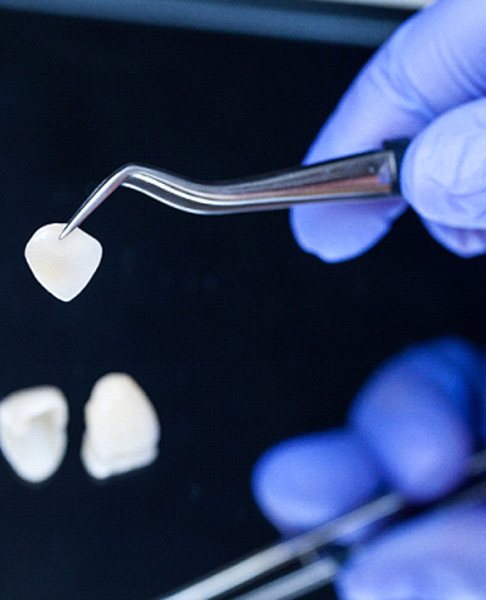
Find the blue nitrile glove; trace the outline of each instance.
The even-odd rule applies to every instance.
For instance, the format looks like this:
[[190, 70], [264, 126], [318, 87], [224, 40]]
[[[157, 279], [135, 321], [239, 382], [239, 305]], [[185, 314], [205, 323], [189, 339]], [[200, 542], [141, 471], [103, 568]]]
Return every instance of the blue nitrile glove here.
[[[486, 411], [480, 412], [480, 403], [485, 407], [486, 387], [483, 380], [484, 360], [472, 345], [458, 338], [445, 338], [412, 347], [386, 363], [375, 372], [358, 394], [351, 410], [348, 428], [304, 436], [280, 444], [268, 451], [256, 465], [253, 476], [254, 496], [265, 515], [286, 536], [321, 524], [362, 504], [387, 489], [398, 491], [416, 503], [436, 499], [454, 489], [465, 476], [468, 460], [475, 445], [486, 437]], [[384, 531], [352, 553], [337, 578], [336, 585], [340, 598], [351, 600], [484, 600], [486, 596], [486, 507], [460, 505], [453, 508], [441, 509]]]
[[[405, 155], [401, 173], [402, 192], [405, 198], [423, 219], [424, 225], [434, 238], [450, 250], [465, 258], [486, 252], [486, 2], [475, 0], [438, 0], [435, 4], [418, 13], [401, 27], [379, 50], [358, 76], [316, 138], [305, 159], [306, 164], [381, 147], [383, 140], [407, 137], [414, 140]], [[386, 234], [394, 221], [406, 208], [407, 202], [397, 199], [393, 201], [344, 205], [318, 204], [296, 207], [291, 211], [291, 225], [296, 238], [302, 248], [329, 262], [341, 261], [363, 254]]]

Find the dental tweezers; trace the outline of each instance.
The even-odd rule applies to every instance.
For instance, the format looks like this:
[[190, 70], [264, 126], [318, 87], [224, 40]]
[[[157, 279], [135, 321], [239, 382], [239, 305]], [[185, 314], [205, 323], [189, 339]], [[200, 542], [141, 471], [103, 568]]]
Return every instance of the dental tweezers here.
[[69, 220], [58, 238], [63, 239], [83, 223], [88, 216], [120, 187], [130, 188], [174, 208], [190, 213], [204, 215], [221, 215], [283, 209], [302, 203], [346, 201], [359, 199], [380, 200], [395, 198], [400, 194], [399, 175], [401, 162], [408, 140], [395, 140], [385, 143], [382, 150], [363, 153], [307, 166], [302, 166], [253, 177], [216, 183], [204, 183], [190, 180], [160, 169], [132, 164], [119, 168], [97, 187]]
[[[339, 540], [390, 517], [403, 515], [410, 504], [401, 494], [390, 492], [344, 515], [295, 537], [276, 543], [185, 588], [159, 598], [159, 600], [212, 600], [229, 597], [234, 600], [289, 600], [301, 597], [331, 583], [340, 569], [344, 554], [338, 548]], [[486, 475], [486, 449], [470, 457], [467, 482], [461, 489], [435, 505], [452, 505], [462, 501], [474, 506], [486, 501], [486, 481], [481, 481], [480, 477]], [[268, 581], [248, 592], [248, 587], [263, 579]], [[269, 575], [275, 578], [268, 582]], [[278, 575], [285, 569], [284, 575]]]

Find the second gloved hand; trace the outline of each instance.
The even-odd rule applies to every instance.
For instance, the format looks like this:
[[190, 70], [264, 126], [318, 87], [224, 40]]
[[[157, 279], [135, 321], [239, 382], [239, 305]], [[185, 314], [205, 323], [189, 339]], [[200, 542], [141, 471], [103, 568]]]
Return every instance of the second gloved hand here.
[[[319, 525], [364, 503], [387, 489], [394, 489], [417, 504], [439, 498], [454, 489], [465, 477], [469, 458], [476, 444], [486, 438], [486, 407], [481, 356], [473, 346], [458, 338], [446, 338], [412, 347], [381, 366], [359, 392], [352, 407], [348, 428], [324, 433], [302, 436], [278, 445], [267, 452], [259, 461], [254, 471], [253, 486], [255, 498], [264, 513], [284, 535], [294, 534]], [[346, 600], [484, 600], [486, 587], [486, 507], [464, 505], [438, 510], [383, 532], [351, 554], [338, 575], [336, 585], [340, 597]]]

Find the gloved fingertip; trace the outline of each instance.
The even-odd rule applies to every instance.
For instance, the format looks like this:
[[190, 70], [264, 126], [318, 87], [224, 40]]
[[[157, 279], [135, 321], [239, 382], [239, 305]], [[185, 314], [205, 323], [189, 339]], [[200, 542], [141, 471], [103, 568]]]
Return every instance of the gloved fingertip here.
[[473, 258], [482, 255], [486, 252], [486, 230], [476, 229], [453, 228], [423, 219], [423, 224], [431, 236], [448, 250], [462, 258]]
[[267, 451], [260, 459], [253, 470], [252, 485], [254, 497], [265, 516], [285, 535], [293, 534], [319, 525], [367, 501], [376, 491], [381, 479], [374, 463], [362, 445], [346, 430], [336, 430], [328, 432], [301, 436], [281, 443]]
[[429, 514], [398, 526], [354, 552], [338, 575], [336, 584], [340, 597], [344, 600], [381, 600], [421, 598], [446, 600], [471, 599], [478, 600], [483, 597], [486, 586], [486, 509], [478, 506], [460, 505]]
[[401, 215], [407, 207], [401, 199], [391, 201], [383, 202], [376, 202], [372, 205], [360, 202], [345, 204], [313, 204], [291, 208], [290, 213], [290, 225], [295, 238], [300, 247], [307, 252], [315, 255], [325, 262], [334, 263], [345, 261], [360, 256], [366, 252], [388, 233], [395, 219]]
[[[486, 99], [483, 98], [460, 106], [444, 114], [435, 120], [414, 139], [405, 153], [400, 175], [403, 195], [422, 218], [450, 229], [440, 230], [433, 226], [429, 226], [432, 233], [451, 250], [462, 256], [472, 256], [484, 251], [485, 237], [478, 234], [478, 230], [486, 229], [486, 176], [484, 168], [484, 157], [486, 153], [486, 137], [484, 133], [486, 125]], [[471, 230], [469, 234], [460, 230]]]
[[443, 400], [453, 406], [471, 429], [475, 426], [474, 419], [476, 413], [475, 405], [481, 389], [482, 356], [477, 346], [470, 341], [457, 335], [446, 335], [423, 342], [411, 346], [401, 355], [411, 373], [425, 374], [431, 379], [435, 380], [439, 386], [447, 392]]
[[453, 361], [454, 352], [449, 343], [444, 347], [451, 355], [441, 353], [441, 342], [426, 345], [413, 347], [387, 362], [375, 372], [358, 394], [350, 414], [350, 421], [354, 429], [368, 447], [386, 475], [390, 484], [414, 501], [428, 501], [446, 493], [455, 487], [465, 476], [469, 457], [473, 448], [473, 435], [468, 426], [468, 416], [473, 391], [462, 361]]

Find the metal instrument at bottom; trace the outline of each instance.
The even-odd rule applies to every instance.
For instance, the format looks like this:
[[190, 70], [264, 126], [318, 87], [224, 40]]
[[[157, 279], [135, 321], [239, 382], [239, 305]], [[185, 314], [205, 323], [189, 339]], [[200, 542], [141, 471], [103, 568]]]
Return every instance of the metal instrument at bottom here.
[[394, 198], [400, 193], [399, 176], [401, 160], [407, 145], [408, 140], [398, 140], [385, 143], [383, 150], [364, 153], [307, 166], [301, 166], [272, 173], [236, 180], [214, 183], [203, 183], [190, 180], [160, 169], [130, 164], [118, 169], [98, 186], [70, 219], [59, 237], [63, 239], [83, 223], [88, 216], [120, 187], [130, 188], [174, 208], [191, 213], [205, 215], [220, 215], [282, 209], [305, 203], [367, 200]]
[[[236, 600], [289, 600], [297, 598], [332, 583], [341, 565], [341, 558], [336, 556], [331, 545], [344, 537], [389, 517], [398, 515], [406, 508], [410, 506], [406, 499], [397, 493], [388, 493], [340, 517], [293, 538], [279, 542], [176, 592], [161, 597], [160, 600], [212, 600], [222, 598], [232, 598]], [[463, 501], [477, 504], [486, 501], [486, 482], [475, 480], [486, 473], [486, 449], [471, 457], [468, 472], [468, 480], [466, 487], [441, 501], [438, 505], [451, 504]], [[244, 592], [251, 585], [271, 575], [275, 578], [258, 587]], [[284, 575], [278, 576], [283, 569], [289, 569]]]

